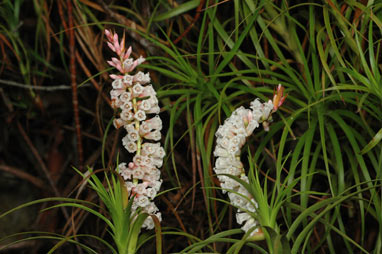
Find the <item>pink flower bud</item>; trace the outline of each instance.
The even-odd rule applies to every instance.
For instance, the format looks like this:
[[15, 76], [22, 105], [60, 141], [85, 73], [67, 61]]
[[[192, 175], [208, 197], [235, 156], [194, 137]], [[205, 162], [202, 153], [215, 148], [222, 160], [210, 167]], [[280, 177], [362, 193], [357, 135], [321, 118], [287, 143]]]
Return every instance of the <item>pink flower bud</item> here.
[[108, 37], [106, 38], [109, 38], [111, 33], [109, 30], [105, 29], [104, 31], [106, 36]]
[[114, 125], [116, 129], [118, 129], [124, 125], [124, 121], [122, 119], [118, 118], [113, 120], [113, 125]]
[[124, 77], [120, 75], [110, 74], [109, 77], [113, 79], [120, 79]]
[[131, 45], [127, 50], [123, 57], [124, 60], [129, 58], [131, 54], [132, 50], [132, 49]]
[[280, 83], [277, 88], [277, 92], [274, 94], [273, 101], [273, 111], [276, 111], [284, 102], [287, 96], [287, 93], [284, 97], [284, 88]]
[[116, 50], [112, 43], [108, 42], [107, 43], [108, 46], [114, 53]]

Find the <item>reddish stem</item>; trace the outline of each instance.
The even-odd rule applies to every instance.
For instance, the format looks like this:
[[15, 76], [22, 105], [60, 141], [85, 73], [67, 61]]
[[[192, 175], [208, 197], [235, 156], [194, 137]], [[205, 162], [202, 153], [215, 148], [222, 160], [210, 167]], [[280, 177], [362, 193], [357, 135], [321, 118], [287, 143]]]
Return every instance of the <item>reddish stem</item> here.
[[174, 44], [176, 44], [185, 36], [186, 36], [198, 19], [199, 18], [202, 11], [202, 7], [204, 6], [205, 0], [201, 0], [199, 6], [197, 8], [196, 13], [192, 21], [188, 27], [186, 29], [178, 38], [173, 41]]
[[67, 0], [68, 15], [69, 37], [70, 71], [71, 82], [72, 92], [72, 99], [75, 124], [77, 140], [78, 161], [80, 172], [83, 168], [83, 152], [81, 134], [81, 128], [79, 114], [79, 107], [77, 90], [76, 75], [75, 51], [75, 42], [74, 29], [72, 9], [72, 4], [71, 0]]

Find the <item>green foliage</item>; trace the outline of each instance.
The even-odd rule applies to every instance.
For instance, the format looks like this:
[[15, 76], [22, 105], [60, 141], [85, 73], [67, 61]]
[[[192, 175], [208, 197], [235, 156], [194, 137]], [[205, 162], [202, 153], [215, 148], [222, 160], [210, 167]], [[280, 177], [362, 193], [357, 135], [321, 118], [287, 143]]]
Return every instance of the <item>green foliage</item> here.
[[[380, 136], [377, 132], [381, 122], [381, 102], [380, 61], [379, 47], [376, 43], [380, 29], [380, 20], [370, 13], [380, 12], [380, 6], [371, 4], [367, 7], [353, 2], [346, 4], [346, 11], [341, 10], [341, 3], [306, 3], [289, 6], [284, 3], [277, 5], [270, 1], [233, 1], [233, 17], [220, 24], [218, 10], [224, 7], [206, 5], [196, 48], [188, 53], [181, 53], [175, 45], [166, 46], [157, 44], [170, 58], [152, 58], [152, 69], [176, 81], [170, 86], [165, 87], [159, 92], [159, 96], [172, 98], [177, 94], [181, 95], [169, 106], [170, 118], [169, 139], [170, 151], [174, 150], [173, 131], [183, 110], [194, 122], [185, 133], [191, 136], [195, 130], [196, 149], [202, 160], [201, 180], [205, 195], [210, 234], [214, 236], [213, 223], [215, 201], [212, 178], [210, 171], [213, 146], [213, 136], [217, 126], [234, 108], [256, 96], [265, 99], [275, 84], [282, 83], [289, 95], [280, 115], [283, 121], [272, 125], [272, 131], [260, 139], [261, 135], [256, 135], [261, 144], [254, 144], [254, 162], [258, 165], [248, 189], [259, 203], [259, 211], [255, 216], [263, 226], [272, 228], [267, 242], [270, 253], [277, 252], [271, 243], [278, 241], [289, 242], [292, 252], [313, 252], [319, 248], [328, 248], [330, 253], [335, 253], [334, 234], [339, 234], [349, 253], [353, 253], [356, 249], [367, 252], [362, 246], [367, 236], [365, 214], [374, 214], [374, 219], [381, 229], [381, 196], [380, 192], [381, 168]], [[360, 213], [361, 237], [360, 242], [355, 242], [346, 228], [344, 214], [341, 207], [345, 202]], [[325, 228], [325, 234], [318, 245], [310, 245], [310, 240], [318, 222]], [[264, 160], [264, 149], [274, 143], [271, 148], [276, 159], [273, 165]], [[269, 168], [266, 175], [274, 177], [274, 183], [263, 181], [257, 172], [264, 167]], [[364, 18], [356, 25], [349, 20], [351, 13], [361, 12]], [[277, 227], [280, 223], [289, 229], [283, 232]], [[254, 86], [257, 82], [269, 85], [264, 87]], [[267, 45], [266, 50], [261, 44]]]
[[[169, 252], [194, 253], [324, 253], [382, 253], [382, 81], [381, 47], [382, 21], [382, 4], [378, 1], [273, 1], [269, 0], [193, 1], [146, 1], [115, 2], [107, 7], [85, 1], [77, 1], [77, 10], [81, 11], [77, 32], [85, 28], [98, 34], [104, 26], [125, 30], [134, 44], [148, 55], [144, 68], [149, 69], [155, 76], [152, 81], [162, 105], [166, 128], [165, 146], [168, 156], [163, 172], [166, 187], [181, 197], [179, 203], [163, 215], [162, 228], [156, 228], [157, 252], [161, 253], [161, 241], [174, 236], [181, 238]], [[215, 133], [219, 125], [239, 106], [248, 104], [257, 97], [264, 101], [269, 99], [278, 83], [283, 85], [288, 96], [284, 104], [276, 114], [268, 132], [257, 130], [247, 143], [242, 156], [251, 184], [242, 183], [259, 203], [259, 210], [251, 215], [259, 221], [264, 233], [264, 239], [249, 239], [231, 219], [237, 208], [232, 208], [226, 196], [220, 194], [220, 188], [212, 169], [214, 162]], [[117, 175], [105, 173], [106, 185], [92, 171], [86, 179], [106, 207], [105, 211], [99, 212], [99, 207], [76, 200], [67, 200], [53, 207], [68, 206], [77, 207], [95, 215], [105, 223], [116, 244], [116, 250], [104, 243], [112, 252], [137, 251], [155, 235], [138, 237], [145, 214], [131, 222], [128, 200]], [[26, 83], [41, 75], [31, 72], [32, 61], [48, 68], [49, 74], [53, 73], [57, 64], [49, 63], [41, 50], [45, 44], [40, 38], [49, 32], [41, 25], [45, 9], [39, 9], [36, 1], [36, 14], [40, 15], [34, 47], [26, 47], [19, 34], [10, 32], [18, 29], [20, 8], [24, 1], [3, 1], [0, 16], [5, 22], [0, 26], [1, 34], [9, 41], [17, 57], [16, 64]], [[65, 70], [67, 49], [62, 25], [57, 33], [57, 57]], [[95, 80], [103, 70], [96, 63], [95, 50], [85, 53], [97, 71], [81, 80]], [[102, 144], [102, 167], [107, 168], [107, 158], [103, 152], [108, 150], [108, 140], [105, 134]], [[79, 241], [55, 235], [40, 235], [62, 241]], [[196, 231], [192, 221], [203, 221]], [[175, 214], [178, 224], [168, 222]], [[81, 49], [92, 47], [81, 41]], [[107, 122], [110, 117], [104, 116], [100, 122]], [[104, 12], [109, 16], [104, 21]], [[185, 243], [180, 250], [180, 242]]]

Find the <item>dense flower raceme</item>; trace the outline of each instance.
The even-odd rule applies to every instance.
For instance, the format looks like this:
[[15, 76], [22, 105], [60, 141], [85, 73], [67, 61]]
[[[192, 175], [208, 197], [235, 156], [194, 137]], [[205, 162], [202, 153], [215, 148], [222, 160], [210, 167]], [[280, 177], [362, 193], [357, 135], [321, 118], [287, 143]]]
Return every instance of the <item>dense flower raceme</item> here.
[[282, 104], [287, 96], [283, 96], [283, 88], [280, 84], [273, 99], [265, 103], [261, 103], [258, 98], [250, 103], [250, 110], [243, 107], [236, 109], [229, 118], [225, 120], [224, 124], [219, 127], [216, 133], [216, 145], [214, 154], [217, 158], [215, 164], [214, 170], [220, 182], [223, 193], [228, 192], [231, 204], [238, 208], [236, 219], [239, 224], [244, 225], [241, 227], [245, 232], [256, 227], [251, 233], [252, 236], [261, 232], [258, 222], [250, 215], [246, 212], [255, 212], [258, 207], [257, 203], [247, 190], [237, 181], [227, 175], [235, 176], [248, 183], [249, 181], [240, 159], [241, 148], [246, 141], [246, 139], [262, 122], [267, 131], [268, 126], [267, 123], [272, 113], [276, 111]]
[[[131, 153], [135, 153], [133, 161], [128, 163], [120, 163], [118, 167], [119, 172], [125, 181], [125, 185], [131, 198], [135, 197], [132, 208], [134, 214], [138, 209], [151, 215], [155, 215], [161, 221], [161, 214], [158, 209], [153, 200], [160, 188], [162, 182], [159, 169], [162, 165], [165, 152], [158, 141], [161, 139], [162, 122], [158, 115], [160, 110], [155, 91], [150, 83], [150, 77], [149, 73], [137, 72], [133, 75], [130, 74], [138, 65], [145, 61], [143, 57], [133, 60], [130, 56], [132, 51], [131, 47], [125, 49], [125, 36], [119, 43], [118, 34], [105, 30], [109, 48], [117, 54], [119, 58], [114, 58], [107, 62], [121, 73], [117, 75], [113, 74], [109, 76], [113, 79], [111, 93], [112, 105], [119, 113], [119, 118], [114, 119], [114, 127], [119, 128], [124, 127], [127, 132], [126, 136], [122, 140], [123, 146]], [[149, 215], [143, 225], [144, 228], [151, 229], [154, 227], [153, 219]]]

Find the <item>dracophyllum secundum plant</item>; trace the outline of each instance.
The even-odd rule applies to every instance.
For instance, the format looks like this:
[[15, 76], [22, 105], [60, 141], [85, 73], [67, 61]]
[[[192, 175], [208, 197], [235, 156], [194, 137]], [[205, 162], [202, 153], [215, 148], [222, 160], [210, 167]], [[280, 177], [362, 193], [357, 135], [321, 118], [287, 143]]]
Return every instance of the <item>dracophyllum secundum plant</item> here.
[[[132, 162], [127, 163], [123, 162], [118, 165], [118, 171], [125, 181], [125, 185], [131, 198], [133, 198], [132, 210], [135, 211], [139, 210], [155, 216], [161, 221], [161, 214], [156, 206], [152, 201], [159, 190], [162, 182], [159, 169], [162, 165], [165, 152], [159, 141], [161, 137], [162, 122], [158, 115], [160, 110], [155, 91], [150, 83], [150, 78], [149, 73], [138, 72], [133, 75], [130, 75], [137, 65], [145, 61], [143, 57], [133, 60], [130, 56], [132, 51], [131, 47], [125, 49], [125, 36], [119, 43], [118, 35], [107, 30], [104, 30], [108, 40], [108, 47], [117, 54], [119, 58], [114, 58], [107, 62], [121, 73], [109, 75], [114, 81], [111, 83], [113, 88], [110, 93], [112, 101], [112, 107], [118, 111], [119, 117], [114, 120], [114, 126], [117, 128], [123, 127], [128, 132], [122, 140], [124, 146], [128, 152], [135, 153]], [[154, 228], [152, 217], [147, 217], [143, 225], [144, 228], [150, 229]]]
[[225, 120], [224, 124], [219, 127], [216, 133], [216, 145], [214, 154], [217, 158], [215, 164], [214, 170], [219, 180], [223, 193], [228, 193], [231, 204], [237, 208], [236, 219], [238, 224], [242, 225], [241, 229], [247, 233], [250, 238], [259, 240], [265, 237], [261, 226], [269, 226], [275, 229], [275, 224], [270, 221], [259, 213], [259, 203], [255, 196], [250, 193], [250, 182], [243, 165], [240, 159], [241, 149], [246, 142], [246, 138], [252, 134], [254, 130], [262, 124], [265, 130], [269, 130], [269, 122], [273, 113], [280, 107], [286, 98], [283, 94], [283, 88], [280, 84], [273, 99], [261, 104], [258, 98], [251, 102], [249, 110], [243, 107], [237, 108], [228, 119]]
[[130, 163], [122, 162], [117, 167], [117, 178], [113, 174], [110, 182], [106, 177], [108, 187], [104, 188], [102, 184], [93, 173], [87, 182], [97, 191], [109, 212], [112, 221], [108, 224], [119, 253], [136, 253], [138, 240], [142, 227], [149, 230], [160, 224], [161, 214], [153, 201], [159, 190], [162, 182], [159, 169], [162, 165], [165, 152], [159, 141], [161, 137], [162, 122], [158, 115], [160, 110], [155, 91], [150, 83], [150, 77], [149, 73], [138, 72], [132, 73], [138, 65], [145, 61], [142, 56], [135, 60], [131, 58], [132, 48], [125, 48], [125, 36], [120, 42], [116, 33], [105, 30], [108, 47], [118, 55], [107, 62], [120, 73], [111, 74], [112, 82], [112, 89], [110, 93], [112, 101], [111, 105], [116, 111], [117, 116], [113, 121], [115, 128], [125, 128], [126, 134], [122, 140], [123, 145], [129, 153], [135, 153]]
[[[90, 253], [98, 252], [74, 239], [81, 237], [90, 237], [99, 241], [109, 248], [112, 254], [134, 254], [147, 237], [140, 238], [142, 227], [149, 230], [156, 227], [157, 247], [157, 253], [161, 253], [161, 232], [160, 228], [161, 214], [153, 201], [159, 190], [162, 182], [159, 169], [162, 165], [165, 152], [159, 141], [161, 137], [162, 122], [158, 115], [160, 110], [156, 93], [150, 84], [150, 77], [149, 73], [138, 72], [132, 73], [138, 65], [145, 61], [142, 56], [135, 60], [130, 57], [132, 51], [131, 47], [125, 48], [125, 36], [120, 42], [117, 34], [105, 30], [108, 46], [118, 56], [107, 62], [120, 72], [109, 76], [113, 79], [111, 92], [112, 106], [116, 111], [118, 116], [112, 122], [117, 129], [123, 127], [127, 133], [122, 140], [124, 147], [131, 153], [135, 153], [131, 162], [127, 163], [123, 162], [118, 165], [116, 171], [104, 169], [93, 171], [90, 167], [85, 174], [75, 169], [84, 179], [91, 188], [95, 190], [106, 209], [101, 212], [102, 208], [94, 203], [77, 199], [59, 197], [42, 199], [26, 203], [0, 215], [1, 218], [14, 211], [34, 204], [51, 201], [58, 201], [63, 202], [46, 209], [61, 207], [73, 207], [82, 209], [95, 215], [106, 223], [117, 249], [105, 240], [97, 236], [89, 234], [76, 234], [70, 237], [54, 234], [54, 236], [40, 232], [35, 239], [44, 238], [60, 240], [48, 253], [51, 253], [62, 245], [62, 241], [76, 244]], [[104, 182], [96, 175], [100, 171], [105, 171]], [[105, 132], [105, 138], [110, 124]]]

